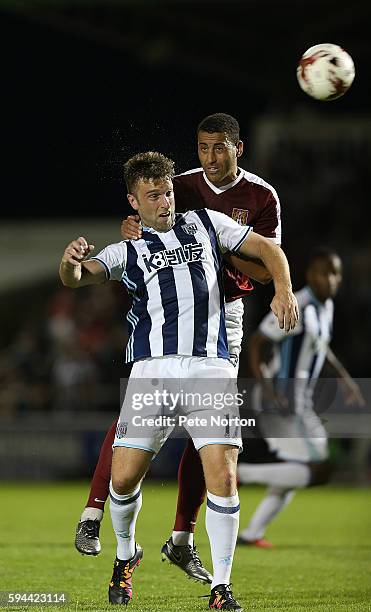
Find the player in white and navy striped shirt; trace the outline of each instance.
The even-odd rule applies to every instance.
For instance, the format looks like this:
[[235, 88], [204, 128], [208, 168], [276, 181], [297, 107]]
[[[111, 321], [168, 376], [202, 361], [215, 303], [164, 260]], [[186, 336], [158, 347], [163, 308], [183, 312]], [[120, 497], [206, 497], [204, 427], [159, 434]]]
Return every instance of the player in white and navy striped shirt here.
[[127, 316], [130, 332], [130, 338], [127, 348], [126, 360], [130, 362], [145, 358], [176, 354], [189, 356], [229, 358], [225, 328], [224, 295], [222, 280], [222, 253], [226, 250], [235, 252], [247, 237], [252, 228], [248, 226], [241, 226], [221, 213], [205, 209], [175, 215], [174, 224], [168, 232], [159, 232], [147, 227], [143, 228], [142, 238], [136, 241], [122, 242], [107, 247], [94, 258], [104, 265], [108, 279], [122, 281], [133, 298], [133, 305]]
[[[221, 279], [221, 257], [224, 250], [237, 251], [245, 256], [261, 259], [272, 276], [276, 292], [271, 305], [281, 327], [288, 331], [295, 327], [298, 318], [297, 303], [292, 291], [287, 259], [279, 247], [220, 213], [203, 209], [177, 217], [172, 186], [173, 162], [158, 153], [152, 152], [135, 156], [124, 165], [130, 205], [138, 212], [145, 227], [144, 237], [138, 242], [121, 243], [107, 247], [94, 259], [83, 261], [93, 248], [82, 236], [68, 245], [61, 261], [60, 274], [63, 284], [72, 287], [102, 283], [108, 278], [124, 282], [133, 296], [133, 308], [130, 315], [132, 330], [127, 358], [135, 360], [130, 379], [151, 379], [212, 378], [230, 380], [235, 378], [235, 371], [229, 360], [224, 317], [224, 294]], [[140, 561], [142, 552], [135, 542], [135, 522], [141, 506], [140, 483], [154, 455], [164, 442], [163, 427], [154, 428], [145, 438], [136, 439], [133, 435], [133, 423], [127, 422], [128, 408], [125, 398], [115, 439], [110, 492], [112, 520], [118, 543], [117, 552], [109, 593], [110, 603], [127, 604], [132, 596], [131, 574]], [[235, 474], [240, 437], [227, 438], [222, 436], [209, 439], [192, 437], [202, 460], [207, 488], [206, 525], [210, 541], [214, 572], [209, 606], [214, 607], [217, 600], [219, 609], [242, 610], [228, 588], [238, 527], [239, 505]]]
[[[205, 208], [224, 213], [244, 226], [251, 225], [255, 232], [280, 245], [281, 236], [280, 202], [275, 189], [262, 178], [239, 167], [238, 162], [243, 152], [243, 143], [240, 138], [240, 128], [237, 120], [229, 114], [216, 113], [203, 118], [197, 128], [197, 149], [201, 167], [174, 176], [173, 185], [178, 213]], [[213, 578], [202, 564], [194, 545], [194, 530], [198, 513], [206, 494], [206, 490], [201, 461], [191, 439], [188, 439], [178, 469], [178, 500], [174, 526], [171, 536], [161, 549], [162, 559], [171, 561], [194, 579], [210, 584]], [[243, 330], [244, 298], [253, 293], [252, 279], [265, 284], [272, 279], [261, 262], [238, 260], [238, 270], [233, 263], [233, 256], [226, 254], [223, 259], [223, 281], [225, 293], [225, 318], [229, 357], [235, 368], [237, 377]], [[76, 549], [84, 554], [100, 554], [99, 528], [103, 515], [105, 501], [109, 496], [112, 450], [117, 424], [117, 419], [109, 429], [103, 443], [91, 485], [88, 500], [76, 530], [75, 543]], [[122, 235], [125, 240], [141, 238], [141, 228], [138, 215], [131, 215], [122, 223]], [[129, 329], [135, 325], [136, 318], [129, 313]], [[192, 487], [188, 484], [192, 478]]]

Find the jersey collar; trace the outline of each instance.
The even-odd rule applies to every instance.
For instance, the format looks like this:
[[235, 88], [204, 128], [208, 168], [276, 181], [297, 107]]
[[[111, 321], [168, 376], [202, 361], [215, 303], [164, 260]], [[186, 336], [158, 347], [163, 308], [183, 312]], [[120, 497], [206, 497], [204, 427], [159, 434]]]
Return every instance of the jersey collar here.
[[141, 227], [143, 232], [156, 233], [156, 230], [154, 228], [141, 224]]
[[173, 226], [166, 231], [168, 232], [159, 232], [153, 228], [145, 225], [141, 224], [142, 231], [144, 232], [148, 232], [153, 234], [157, 234], [161, 235], [162, 233], [166, 233], [172, 231], [176, 223], [178, 223], [183, 216], [183, 214], [181, 213], [175, 213]]
[[230, 189], [239, 183], [242, 179], [244, 175], [244, 171], [240, 168], [238, 166], [238, 174], [235, 180], [226, 185], [225, 185], [221, 187], [217, 187], [210, 182], [205, 173], [204, 171], [203, 173], [203, 177], [206, 183], [214, 193], [219, 194], [220, 194]]

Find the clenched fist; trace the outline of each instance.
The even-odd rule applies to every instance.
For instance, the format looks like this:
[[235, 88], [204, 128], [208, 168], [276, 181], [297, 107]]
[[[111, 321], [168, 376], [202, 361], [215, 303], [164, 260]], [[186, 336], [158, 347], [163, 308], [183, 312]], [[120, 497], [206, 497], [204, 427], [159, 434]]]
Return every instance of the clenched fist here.
[[62, 259], [63, 264], [67, 263], [76, 267], [80, 265], [83, 260], [93, 251], [95, 245], [89, 244], [84, 237], [80, 237], [68, 244], [64, 252]]
[[72, 288], [78, 286], [81, 280], [82, 274], [82, 269], [81, 262], [94, 250], [94, 245], [88, 243], [84, 237], [80, 237], [68, 244], [65, 250], [60, 264], [59, 273], [63, 284]]

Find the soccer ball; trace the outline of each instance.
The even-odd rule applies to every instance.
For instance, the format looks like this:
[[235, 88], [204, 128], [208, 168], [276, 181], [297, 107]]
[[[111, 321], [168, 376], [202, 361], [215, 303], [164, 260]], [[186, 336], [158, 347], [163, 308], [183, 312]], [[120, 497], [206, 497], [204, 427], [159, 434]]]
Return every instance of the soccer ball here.
[[302, 90], [310, 96], [318, 100], [325, 101], [330, 101], [340, 97], [348, 90], [354, 80], [355, 72], [354, 64], [350, 55], [338, 45], [327, 43], [313, 46], [306, 51], [301, 58], [297, 68], [297, 79]]

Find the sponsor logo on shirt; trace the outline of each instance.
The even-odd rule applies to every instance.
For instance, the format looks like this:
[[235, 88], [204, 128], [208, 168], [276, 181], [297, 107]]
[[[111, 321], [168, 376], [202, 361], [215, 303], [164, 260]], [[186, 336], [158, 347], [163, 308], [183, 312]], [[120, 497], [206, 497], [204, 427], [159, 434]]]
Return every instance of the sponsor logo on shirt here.
[[142, 257], [148, 272], [187, 263], [202, 261], [206, 260], [206, 255], [205, 246], [201, 243], [197, 243], [193, 244], [189, 244], [183, 245], [173, 249], [164, 250], [150, 255], [142, 254]]

